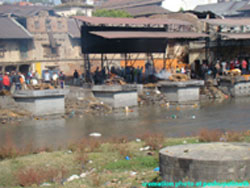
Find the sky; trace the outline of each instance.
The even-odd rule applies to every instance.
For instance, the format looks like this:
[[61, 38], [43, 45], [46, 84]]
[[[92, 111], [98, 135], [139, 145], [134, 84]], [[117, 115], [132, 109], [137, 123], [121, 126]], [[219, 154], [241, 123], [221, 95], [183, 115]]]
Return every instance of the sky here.
[[182, 8], [185, 10], [192, 10], [198, 5], [200, 5], [210, 3], [215, 3], [218, 1], [216, 0], [164, 0], [162, 6], [167, 9], [171, 11], [179, 11], [181, 7]]

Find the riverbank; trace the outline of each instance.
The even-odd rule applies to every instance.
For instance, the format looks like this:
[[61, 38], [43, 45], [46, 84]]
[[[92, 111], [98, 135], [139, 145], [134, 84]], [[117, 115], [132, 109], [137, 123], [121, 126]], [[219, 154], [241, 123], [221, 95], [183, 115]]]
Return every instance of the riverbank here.
[[[85, 88], [79, 87], [68, 87], [69, 91], [65, 98], [65, 113], [58, 116], [62, 117], [66, 119], [74, 117], [82, 117], [86, 114], [97, 115], [109, 114], [124, 111], [126, 110], [123, 108], [114, 109], [110, 106], [105, 104], [94, 97], [92, 92], [90, 88], [86, 87]], [[0, 124], [14, 124], [26, 120], [44, 120], [53, 118], [59, 115], [48, 116], [33, 116], [30, 112], [26, 111], [15, 102], [11, 95], [7, 95], [3, 96], [0, 96]], [[169, 107], [170, 104], [166, 96], [160, 92], [157, 88], [155, 84], [146, 84], [143, 90], [138, 93], [138, 105], [140, 106], [157, 105], [163, 107]], [[212, 82], [207, 82], [205, 86], [201, 90], [201, 103], [209, 101], [217, 100], [220, 102], [229, 97], [225, 95], [217, 88], [213, 86]], [[127, 109], [127, 112], [134, 111], [131, 109]]]
[[217, 130], [210, 131], [202, 130], [197, 137], [181, 138], [165, 138], [159, 134], [145, 134], [137, 137], [137, 139], [129, 141], [125, 138], [115, 138], [107, 140], [103, 140], [100, 138], [94, 138], [84, 139], [77, 143], [70, 144], [67, 150], [61, 150], [50, 152], [47, 150], [36, 151], [36, 154], [24, 154], [24, 156], [18, 156], [20, 153], [10, 146], [0, 149], [0, 156], [4, 153], [11, 154], [0, 161], [0, 187], [38, 187], [42, 186], [58, 188], [61, 187], [65, 188], [112, 187], [122, 187], [126, 188], [137, 187], [141, 187], [142, 182], [160, 181], [159, 172], [159, 168], [158, 153], [159, 149], [168, 146], [194, 143], [220, 141], [227, 141], [250, 142], [250, 131], [242, 133], [236, 132], [228, 132], [224, 133]]

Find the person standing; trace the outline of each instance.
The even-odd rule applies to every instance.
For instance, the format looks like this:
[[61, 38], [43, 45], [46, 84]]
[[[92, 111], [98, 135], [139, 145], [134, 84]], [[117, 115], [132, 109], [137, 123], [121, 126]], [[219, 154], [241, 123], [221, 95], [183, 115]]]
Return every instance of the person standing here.
[[244, 59], [243, 59], [241, 64], [242, 74], [246, 74], [247, 68], [247, 61]]
[[6, 72], [3, 78], [3, 85], [4, 89], [8, 90], [9, 92], [10, 88], [10, 81], [9, 74], [10, 73]]
[[58, 76], [56, 72], [54, 72], [52, 76], [53, 85], [56, 89], [57, 88], [58, 82]]
[[59, 73], [59, 80], [61, 88], [62, 90], [64, 88], [65, 82], [65, 76], [62, 71]]
[[73, 76], [74, 77], [73, 84], [76, 85], [77, 85], [78, 80], [79, 78], [79, 74], [77, 70], [75, 70]]
[[50, 83], [51, 79], [50, 76], [50, 74], [47, 69], [46, 72], [44, 74], [44, 82], [46, 83]]

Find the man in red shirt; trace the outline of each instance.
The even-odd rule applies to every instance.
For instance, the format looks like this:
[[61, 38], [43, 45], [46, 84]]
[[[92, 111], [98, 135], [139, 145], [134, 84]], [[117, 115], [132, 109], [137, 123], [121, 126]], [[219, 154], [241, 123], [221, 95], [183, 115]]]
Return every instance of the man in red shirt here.
[[247, 66], [247, 61], [244, 59], [243, 59], [241, 64], [242, 74], [246, 74]]
[[10, 88], [10, 79], [8, 75], [8, 72], [6, 72], [3, 78], [3, 83], [4, 89], [8, 90], [9, 92]]

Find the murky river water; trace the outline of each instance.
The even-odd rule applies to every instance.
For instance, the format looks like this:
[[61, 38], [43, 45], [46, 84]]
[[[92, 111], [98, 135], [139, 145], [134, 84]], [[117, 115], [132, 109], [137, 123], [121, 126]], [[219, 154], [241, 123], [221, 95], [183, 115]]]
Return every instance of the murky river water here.
[[[231, 130], [245, 130], [250, 129], [250, 98], [246, 99], [229, 100], [222, 103], [210, 103], [205, 105], [201, 105], [200, 109], [195, 108], [179, 109], [175, 107], [170, 107], [170, 109], [159, 107], [145, 107], [136, 109], [132, 112], [126, 115], [125, 111], [114, 115], [100, 116], [95, 116], [87, 115], [82, 118], [58, 119], [22, 122], [20, 125], [0, 125], [0, 146], [5, 144], [7, 139], [11, 139], [17, 146], [22, 147], [30, 143], [34, 146], [39, 147], [45, 146], [54, 147], [64, 146], [71, 142], [76, 141], [83, 137], [88, 137], [89, 134], [93, 132], [99, 132], [105, 137], [122, 136], [126, 136], [130, 138], [134, 138], [144, 132], [159, 132], [171, 137], [188, 136], [196, 134], [201, 128]], [[177, 119], [173, 119], [173, 115], [177, 115]]]

